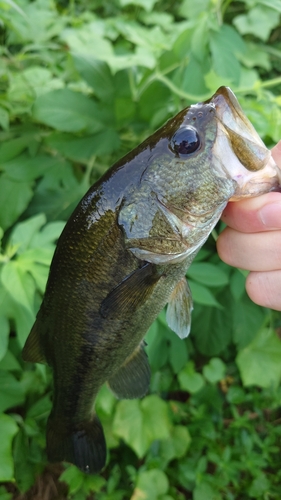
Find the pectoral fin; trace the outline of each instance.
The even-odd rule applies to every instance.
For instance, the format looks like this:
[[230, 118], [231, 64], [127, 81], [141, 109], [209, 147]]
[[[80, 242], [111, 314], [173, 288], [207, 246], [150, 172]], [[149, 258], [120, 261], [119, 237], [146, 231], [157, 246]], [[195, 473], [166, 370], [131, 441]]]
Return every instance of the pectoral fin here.
[[37, 320], [33, 326], [24, 346], [22, 353], [22, 357], [24, 361], [35, 363], [42, 363], [47, 364], [44, 353], [42, 349], [40, 344], [40, 340], [38, 332], [38, 325]]
[[150, 380], [150, 369], [147, 356], [144, 350], [143, 341], [132, 354], [123, 364], [117, 372], [115, 372], [113, 377], [108, 380], [108, 384], [113, 393], [120, 399], [131, 399], [143, 397], [148, 391]]
[[193, 305], [191, 292], [189, 286], [185, 277], [180, 280], [171, 294], [167, 309], [166, 318], [168, 326], [182, 339], [188, 336], [190, 332], [191, 322], [191, 313], [193, 309]]
[[111, 318], [116, 315], [125, 314], [129, 312], [133, 313], [137, 307], [141, 306], [150, 296], [155, 286], [161, 277], [152, 264], [149, 263], [138, 269], [128, 276], [108, 294], [101, 304], [100, 311], [101, 315], [105, 318]]

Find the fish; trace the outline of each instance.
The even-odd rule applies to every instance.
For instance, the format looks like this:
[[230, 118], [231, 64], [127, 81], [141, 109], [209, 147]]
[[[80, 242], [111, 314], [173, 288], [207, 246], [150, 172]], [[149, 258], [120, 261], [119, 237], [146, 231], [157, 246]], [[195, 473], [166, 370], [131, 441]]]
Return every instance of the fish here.
[[94, 402], [101, 387], [106, 383], [116, 397], [128, 399], [143, 397], [149, 389], [150, 371], [144, 338], [150, 326], [166, 305], [167, 324], [183, 340], [190, 332], [192, 305], [191, 292], [186, 279], [187, 269], [217, 223], [228, 201], [254, 196], [280, 188], [280, 173], [265, 145], [244, 113], [232, 91], [222, 86], [209, 100], [185, 108], [136, 148], [114, 164], [87, 192], [70, 217], [58, 241], [51, 265], [44, 298], [23, 350], [23, 359], [28, 362], [45, 363], [53, 370], [53, 403], [47, 424], [46, 437], [47, 457], [50, 462], [70, 462], [86, 473], [93, 474], [100, 472], [106, 464], [106, 442], [102, 426], [95, 409]]

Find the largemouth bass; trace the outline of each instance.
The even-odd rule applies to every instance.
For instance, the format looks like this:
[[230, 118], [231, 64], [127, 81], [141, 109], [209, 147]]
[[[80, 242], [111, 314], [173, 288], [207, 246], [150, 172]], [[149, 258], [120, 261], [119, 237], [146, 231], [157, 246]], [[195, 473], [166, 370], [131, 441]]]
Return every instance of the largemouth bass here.
[[143, 340], [148, 329], [167, 303], [167, 323], [182, 338], [186, 337], [190, 329], [192, 298], [185, 276], [188, 267], [218, 221], [228, 201], [261, 194], [280, 187], [279, 172], [269, 152], [246, 117], [230, 89], [221, 87], [210, 100], [190, 106], [179, 113], [138, 147], [116, 163], [84, 196], [67, 223], [59, 239], [50, 270], [45, 296], [23, 351], [25, 361], [46, 363], [52, 367], [54, 379], [53, 407], [47, 423], [47, 456], [51, 462], [64, 461], [71, 462], [85, 472], [96, 473], [104, 467], [106, 459], [106, 445], [102, 427], [94, 408], [94, 399], [105, 381], [118, 398], [138, 398], [144, 396], [149, 387], [150, 370]]

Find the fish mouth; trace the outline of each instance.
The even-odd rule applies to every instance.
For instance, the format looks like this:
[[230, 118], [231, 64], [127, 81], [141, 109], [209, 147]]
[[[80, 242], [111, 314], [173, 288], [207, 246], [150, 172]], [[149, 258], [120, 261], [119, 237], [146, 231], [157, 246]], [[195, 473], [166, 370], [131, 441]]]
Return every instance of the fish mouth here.
[[234, 201], [243, 197], [255, 196], [271, 190], [280, 190], [281, 178], [281, 173], [271, 156], [271, 152], [267, 148], [251, 123], [245, 115], [236, 97], [229, 87], [220, 87], [218, 90], [208, 102], [214, 106], [216, 110], [218, 128], [217, 139], [215, 147], [215, 154], [217, 158], [222, 158], [221, 162], [221, 166], [228, 176], [237, 182], [237, 188], [234, 195], [230, 200]]

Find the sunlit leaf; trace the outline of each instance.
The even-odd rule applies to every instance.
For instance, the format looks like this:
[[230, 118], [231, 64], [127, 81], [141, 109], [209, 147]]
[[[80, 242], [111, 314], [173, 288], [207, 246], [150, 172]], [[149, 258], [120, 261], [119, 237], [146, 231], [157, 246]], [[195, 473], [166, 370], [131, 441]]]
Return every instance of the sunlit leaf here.
[[178, 375], [178, 378], [181, 389], [182, 389], [191, 393], [195, 393], [201, 390], [204, 386], [205, 382], [201, 374], [196, 372], [194, 368], [194, 363], [192, 362], [188, 362], [183, 370], [182, 369]]
[[105, 128], [100, 118], [101, 112], [94, 101], [88, 97], [80, 93], [72, 91], [69, 89], [60, 89], [49, 92], [38, 97], [34, 105], [33, 112], [34, 119], [40, 122], [50, 126], [58, 130], [68, 132], [75, 132], [85, 130], [95, 133]]
[[136, 400], [125, 400], [118, 403], [113, 424], [113, 431], [115, 435], [121, 437], [136, 453], [139, 457], [143, 457], [154, 440], [169, 438], [170, 428], [170, 420], [169, 420], [167, 404], [155, 395], [145, 397], [142, 401]]
[[280, 380], [281, 376], [281, 343], [275, 332], [270, 329], [262, 329], [251, 343], [239, 352], [237, 356], [236, 361], [240, 371], [244, 386], [256, 385], [260, 387], [267, 387], [276, 386]]
[[16, 222], [17, 218], [22, 214], [27, 207], [29, 202], [33, 195], [30, 182], [17, 182], [9, 178], [4, 173], [0, 178], [0, 224], [2, 228], [6, 229]]

